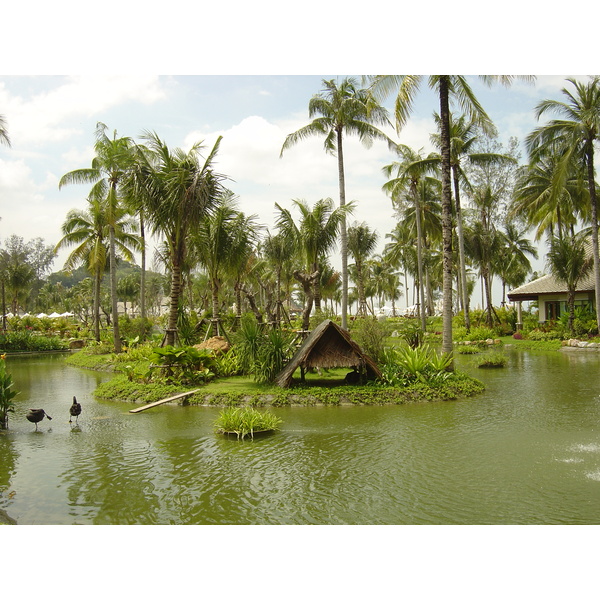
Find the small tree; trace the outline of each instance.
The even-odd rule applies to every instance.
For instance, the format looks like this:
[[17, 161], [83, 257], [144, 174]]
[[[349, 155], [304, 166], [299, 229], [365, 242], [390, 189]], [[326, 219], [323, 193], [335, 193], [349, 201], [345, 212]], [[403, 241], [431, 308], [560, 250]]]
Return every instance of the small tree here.
[[589, 232], [583, 231], [570, 238], [553, 237], [550, 242], [550, 249], [547, 255], [551, 272], [558, 279], [567, 285], [567, 302], [569, 310], [569, 319], [568, 323], [569, 331], [574, 335], [575, 301], [575, 294], [578, 282], [592, 272], [594, 265], [593, 257], [586, 250], [586, 242]]

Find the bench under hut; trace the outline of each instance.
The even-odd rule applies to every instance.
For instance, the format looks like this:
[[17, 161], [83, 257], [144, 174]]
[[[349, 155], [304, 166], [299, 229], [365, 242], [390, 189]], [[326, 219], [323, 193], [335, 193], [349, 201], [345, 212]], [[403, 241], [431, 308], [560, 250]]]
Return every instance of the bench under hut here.
[[[357, 343], [352, 340], [349, 333], [330, 320], [325, 320], [311, 332], [301, 345], [285, 368], [279, 373], [275, 380], [276, 384], [283, 388], [289, 387], [292, 383], [294, 373], [300, 367], [302, 381], [306, 371], [315, 368], [341, 368], [345, 367], [353, 369], [347, 377], [347, 381], [354, 383], [368, 379], [376, 379], [381, 377], [381, 373], [375, 362], [363, 352]], [[356, 377], [351, 376], [356, 373]]]

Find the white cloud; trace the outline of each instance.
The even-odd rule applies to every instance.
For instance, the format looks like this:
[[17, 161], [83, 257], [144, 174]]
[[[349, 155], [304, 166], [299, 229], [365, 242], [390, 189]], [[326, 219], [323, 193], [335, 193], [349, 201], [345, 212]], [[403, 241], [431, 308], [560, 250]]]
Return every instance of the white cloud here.
[[82, 132], [76, 124], [76, 117], [89, 117], [100, 114], [106, 110], [127, 102], [135, 102], [149, 104], [165, 98], [158, 76], [72, 76], [64, 78], [57, 78], [57, 85], [48, 91], [36, 94], [26, 99], [9, 91], [4, 83], [0, 83], [0, 105], [8, 123], [11, 140], [14, 148], [18, 150], [24, 146], [28, 147], [63, 141]]

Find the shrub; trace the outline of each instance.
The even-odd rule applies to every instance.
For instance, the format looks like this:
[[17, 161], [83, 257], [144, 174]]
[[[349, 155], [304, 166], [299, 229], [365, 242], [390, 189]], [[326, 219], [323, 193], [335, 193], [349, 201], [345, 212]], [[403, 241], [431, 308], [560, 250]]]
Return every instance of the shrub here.
[[254, 369], [254, 378], [259, 383], [270, 383], [274, 381], [277, 375], [284, 367], [289, 357], [289, 350], [292, 339], [290, 335], [283, 332], [281, 329], [276, 328], [268, 331], [267, 335], [263, 339], [259, 349], [258, 355]]
[[401, 348], [387, 348], [384, 356], [384, 360], [381, 368], [384, 384], [391, 385], [406, 385], [417, 382], [432, 384], [440, 383], [452, 374], [447, 370], [452, 361], [451, 355], [445, 354], [439, 355], [426, 345], [416, 348], [405, 347]]
[[372, 358], [375, 362], [379, 362], [383, 355], [385, 338], [390, 335], [389, 327], [385, 322], [381, 322], [375, 319], [366, 317], [368, 318], [360, 318], [354, 321], [352, 328], [352, 337], [365, 353]]
[[11, 331], [6, 333], [0, 334], [0, 350], [4, 352], [29, 352], [44, 351], [63, 350], [67, 348], [67, 343], [57, 336], [50, 336], [36, 335], [28, 331]]
[[[168, 346], [154, 348], [150, 356], [150, 361], [160, 367], [164, 368], [164, 376], [166, 380], [172, 383], [191, 383], [195, 384], [211, 380], [215, 375], [215, 364], [214, 357], [211, 351], [207, 350], [199, 350], [190, 346], [178, 347]], [[156, 377], [155, 373], [152, 378]]]

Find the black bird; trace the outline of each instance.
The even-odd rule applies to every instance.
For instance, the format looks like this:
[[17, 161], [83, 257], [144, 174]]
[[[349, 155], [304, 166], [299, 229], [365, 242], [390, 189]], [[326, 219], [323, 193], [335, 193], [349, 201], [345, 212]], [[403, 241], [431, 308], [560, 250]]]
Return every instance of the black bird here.
[[37, 423], [43, 420], [44, 417], [47, 417], [50, 421], [53, 418], [46, 414], [43, 409], [29, 409], [29, 411], [26, 415], [27, 420], [36, 424], [36, 432], [37, 430]]
[[[81, 414], [82, 410], [81, 404], [77, 402], [75, 395], [73, 398], [73, 403], [70, 408], [70, 413], [71, 417], [75, 416], [76, 418], [76, 424], [78, 421], [78, 416]], [[72, 420], [70, 417], [69, 424], [70, 422], [71, 424]]]

